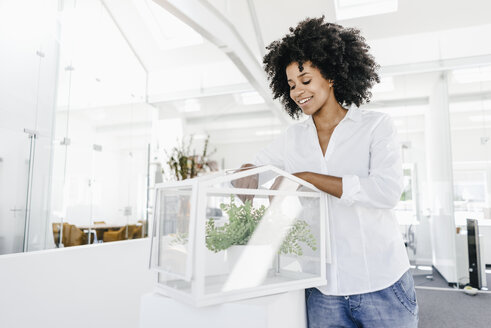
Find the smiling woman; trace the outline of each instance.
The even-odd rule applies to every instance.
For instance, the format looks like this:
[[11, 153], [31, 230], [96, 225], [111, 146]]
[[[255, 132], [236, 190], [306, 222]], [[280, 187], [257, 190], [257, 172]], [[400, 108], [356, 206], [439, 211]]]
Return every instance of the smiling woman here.
[[[279, 98], [292, 118], [298, 118], [302, 113], [308, 116], [307, 120], [291, 126], [273, 143], [257, 154], [254, 165], [272, 164], [308, 182], [328, 194], [329, 215], [324, 218], [331, 228], [332, 262], [327, 264], [327, 285], [305, 290], [308, 327], [416, 327], [418, 322], [418, 307], [415, 296], [413, 279], [409, 271], [409, 262], [393, 210], [402, 193], [402, 163], [393, 122], [388, 115], [355, 108], [371, 100], [370, 88], [380, 80], [376, 71], [378, 66], [368, 51], [368, 46], [358, 30], [324, 22], [322, 18], [304, 20], [286, 36], [270, 45], [264, 61], [274, 98]], [[238, 182], [247, 186], [247, 180]], [[352, 311], [354, 303], [357, 311]]]
[[[291, 82], [285, 79], [285, 68], [290, 64], [296, 62], [299, 72], [304, 73], [304, 63], [309, 62], [308, 66], [317, 68], [324, 79], [331, 81], [337, 101], [343, 106], [347, 107], [353, 104], [357, 106], [369, 101], [371, 96], [370, 89], [375, 83], [380, 82], [379, 75], [375, 72], [378, 67], [373, 57], [369, 53], [369, 47], [358, 30], [350, 28], [344, 28], [339, 25], [330, 23], [323, 23], [323, 18], [303, 20], [295, 29], [290, 28], [290, 33], [280, 40], [272, 42], [267, 48], [270, 52], [263, 58], [264, 68], [270, 80], [270, 86], [273, 92], [274, 99], [279, 98], [287, 111], [292, 118], [298, 118], [301, 111], [294, 99], [290, 98]], [[301, 82], [306, 83], [305, 79]]]

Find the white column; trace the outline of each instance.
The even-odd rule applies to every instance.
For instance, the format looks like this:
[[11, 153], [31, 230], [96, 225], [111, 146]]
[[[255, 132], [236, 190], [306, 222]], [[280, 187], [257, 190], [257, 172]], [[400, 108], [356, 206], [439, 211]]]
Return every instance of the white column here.
[[429, 110], [426, 115], [425, 130], [428, 182], [431, 214], [430, 221], [430, 233], [432, 244], [432, 258], [434, 267], [438, 270], [449, 283], [458, 283], [455, 242], [456, 234], [454, 217], [453, 194], [453, 177], [451, 143], [448, 96], [447, 73], [439, 73], [437, 80], [430, 95]]

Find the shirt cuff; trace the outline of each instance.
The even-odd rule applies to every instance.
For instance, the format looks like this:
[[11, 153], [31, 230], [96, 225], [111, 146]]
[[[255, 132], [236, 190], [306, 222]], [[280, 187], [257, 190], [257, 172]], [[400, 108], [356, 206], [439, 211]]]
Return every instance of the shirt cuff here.
[[359, 177], [355, 175], [347, 175], [342, 177], [342, 184], [343, 192], [340, 199], [346, 205], [352, 205], [354, 202], [354, 197], [360, 190], [360, 184]]

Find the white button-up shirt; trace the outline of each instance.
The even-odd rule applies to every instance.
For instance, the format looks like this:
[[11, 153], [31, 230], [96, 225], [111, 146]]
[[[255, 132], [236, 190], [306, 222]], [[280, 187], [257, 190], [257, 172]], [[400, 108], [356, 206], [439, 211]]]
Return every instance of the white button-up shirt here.
[[396, 139], [396, 132], [392, 119], [384, 113], [361, 110], [353, 106], [335, 129], [330, 139], [325, 155], [322, 154], [315, 125], [311, 116], [305, 121], [291, 126], [276, 140], [258, 154], [253, 162], [257, 165], [272, 164], [290, 173], [308, 171], [342, 178], [343, 192], [341, 198], [328, 195], [328, 216], [330, 228], [331, 253], [332, 261], [327, 264], [327, 285], [318, 287], [321, 292], [330, 295], [350, 295], [371, 292], [383, 289], [395, 283], [409, 268], [409, 261], [395, 215], [392, 209], [399, 201], [402, 190], [402, 167], [399, 144]]

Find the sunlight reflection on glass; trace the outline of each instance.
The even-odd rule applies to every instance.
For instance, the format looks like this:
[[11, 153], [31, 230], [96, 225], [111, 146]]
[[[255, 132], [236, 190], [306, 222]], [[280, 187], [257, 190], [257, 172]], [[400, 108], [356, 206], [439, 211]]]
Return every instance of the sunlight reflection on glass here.
[[[236, 264], [233, 268], [231, 273], [222, 290], [223, 291], [228, 291], [259, 286], [263, 283], [272, 264], [275, 256], [278, 252], [283, 241], [296, 218], [300, 212], [302, 207], [297, 197], [293, 196], [276, 195], [272, 200], [270, 206], [254, 232], [249, 242], [240, 254]], [[284, 179], [278, 188], [278, 191], [293, 192], [297, 191], [298, 183]]]

